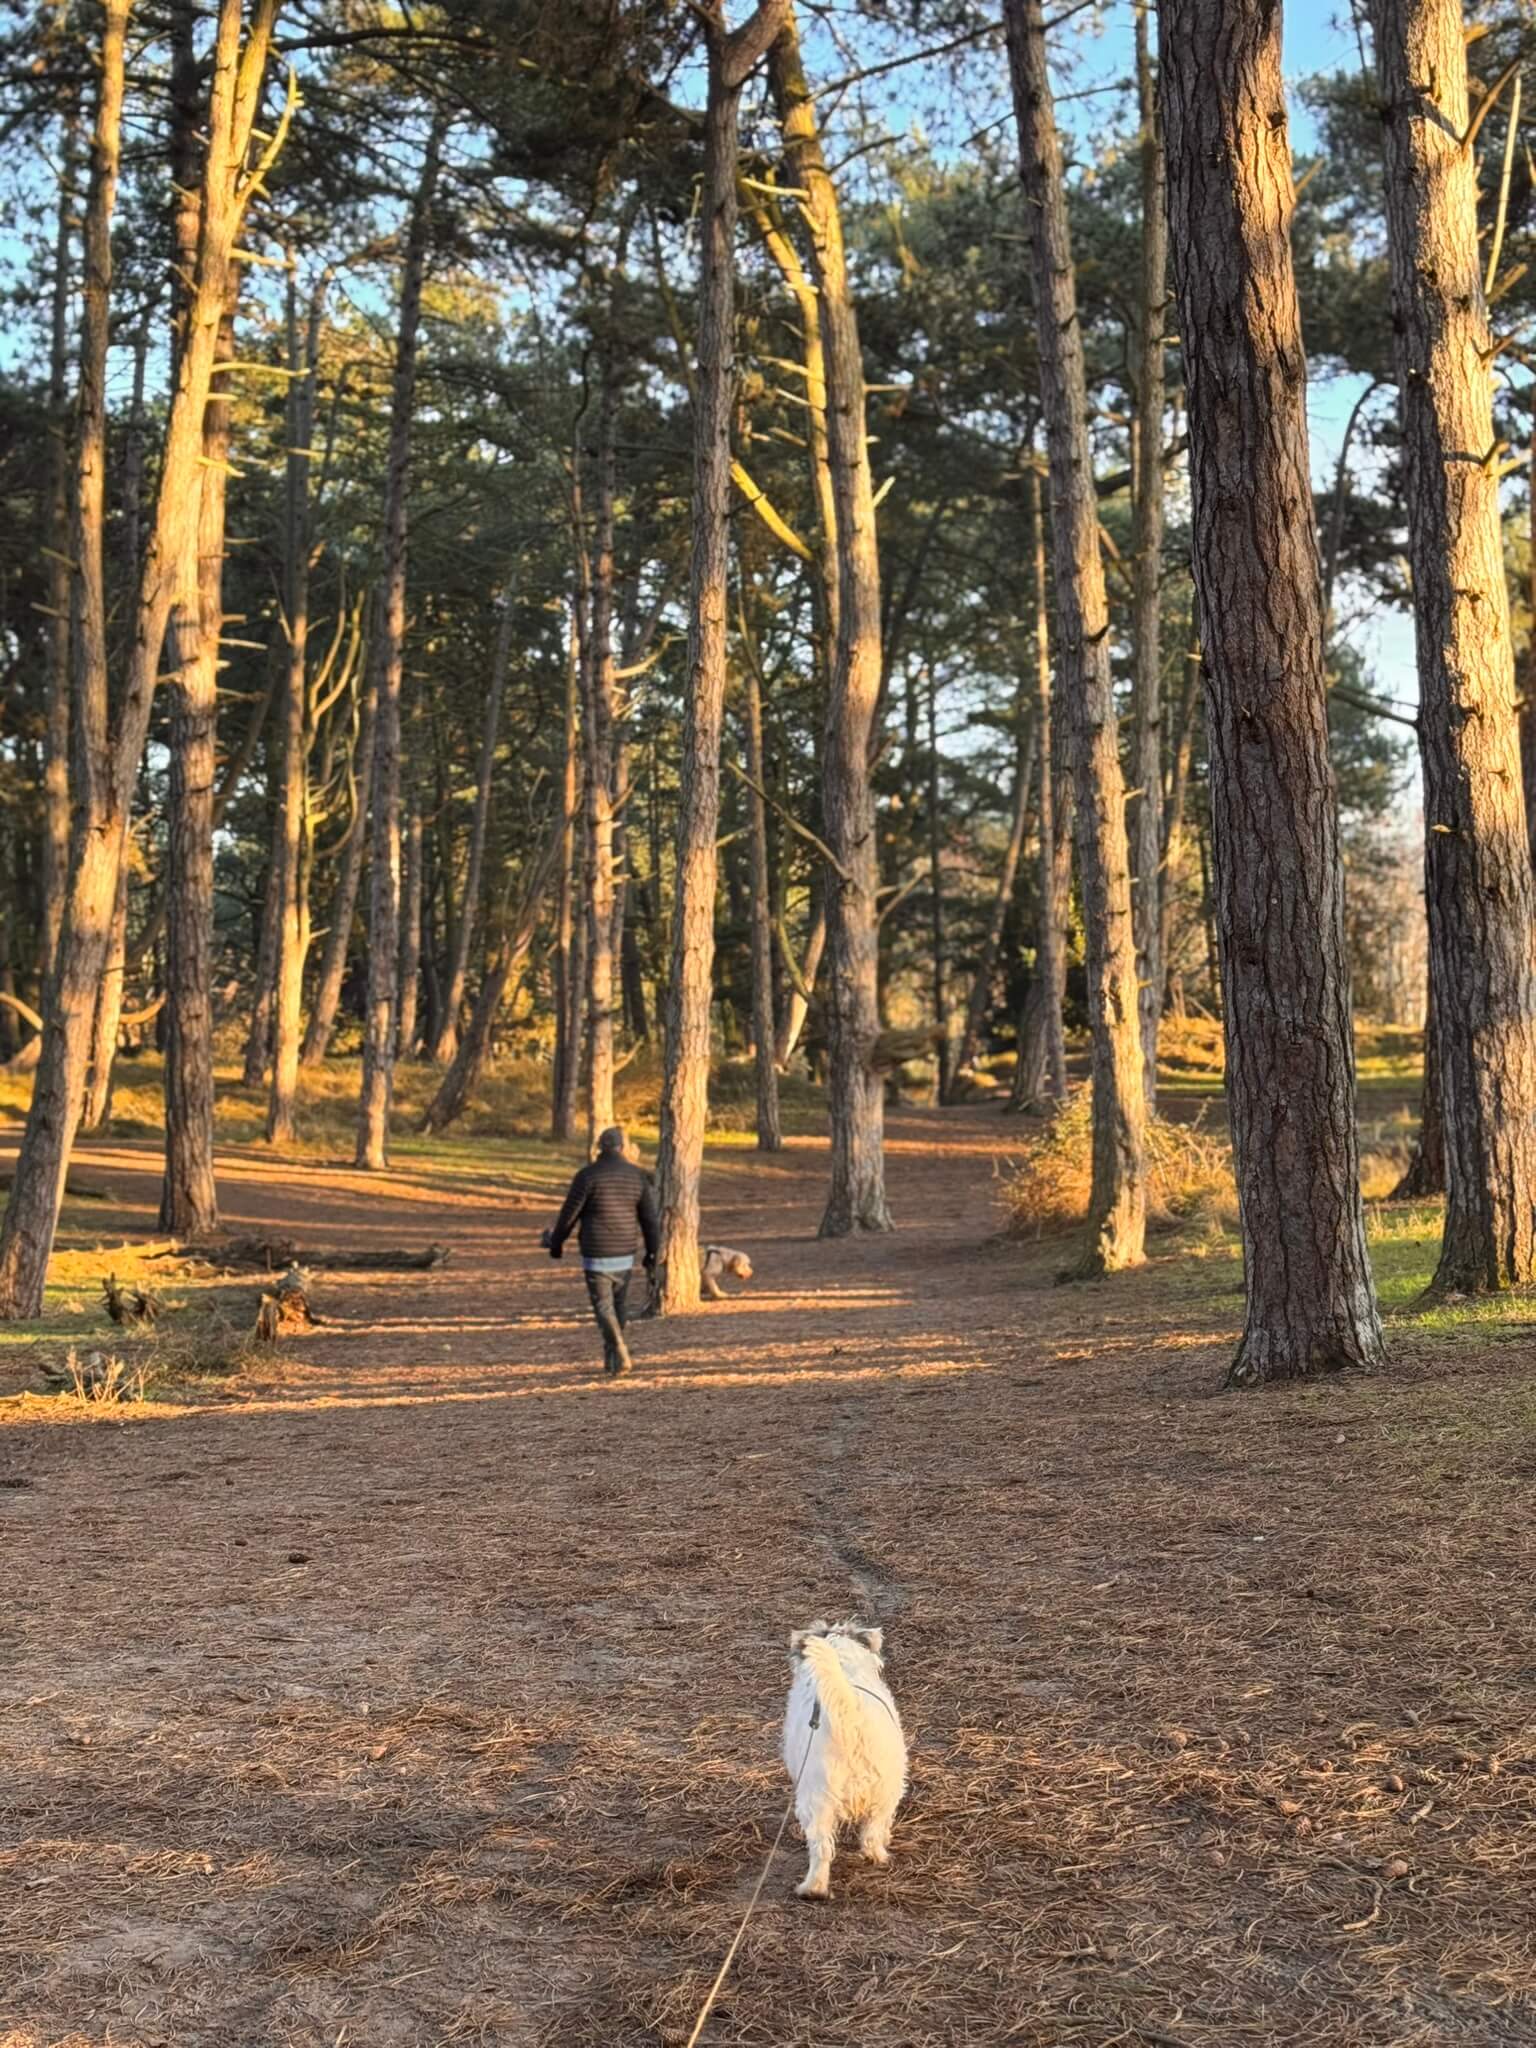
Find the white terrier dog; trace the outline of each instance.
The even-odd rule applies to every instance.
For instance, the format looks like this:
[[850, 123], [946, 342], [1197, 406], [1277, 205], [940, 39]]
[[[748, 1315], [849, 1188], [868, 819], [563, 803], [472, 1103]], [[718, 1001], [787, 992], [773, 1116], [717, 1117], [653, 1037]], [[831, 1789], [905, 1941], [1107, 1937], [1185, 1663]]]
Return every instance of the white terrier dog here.
[[791, 1636], [792, 1678], [785, 1719], [783, 1758], [794, 1785], [795, 1813], [808, 1844], [809, 1869], [797, 1892], [803, 1899], [828, 1897], [838, 1829], [844, 1822], [860, 1824], [860, 1850], [868, 1862], [887, 1863], [893, 1818], [906, 1789], [907, 1748], [894, 1700], [882, 1676], [882, 1630], [844, 1623], [797, 1632]]

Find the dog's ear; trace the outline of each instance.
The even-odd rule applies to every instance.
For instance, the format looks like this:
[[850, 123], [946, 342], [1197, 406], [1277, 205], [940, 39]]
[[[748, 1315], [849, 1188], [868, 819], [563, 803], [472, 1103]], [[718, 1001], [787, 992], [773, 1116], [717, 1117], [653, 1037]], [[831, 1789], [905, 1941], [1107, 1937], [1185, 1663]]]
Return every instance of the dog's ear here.
[[789, 1644], [792, 1657], [798, 1661], [802, 1656], [804, 1645], [808, 1638], [815, 1631], [803, 1630], [796, 1630], [791, 1633]]
[[880, 1657], [883, 1650], [883, 1629], [878, 1626], [857, 1631], [858, 1637], [873, 1656]]

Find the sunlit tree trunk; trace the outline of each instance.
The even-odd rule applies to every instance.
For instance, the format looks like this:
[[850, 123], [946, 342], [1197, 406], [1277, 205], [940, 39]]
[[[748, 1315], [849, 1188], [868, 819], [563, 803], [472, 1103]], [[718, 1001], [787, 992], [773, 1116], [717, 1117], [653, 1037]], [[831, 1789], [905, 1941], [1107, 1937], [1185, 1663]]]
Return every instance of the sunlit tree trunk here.
[[283, 688], [282, 791], [271, 890], [277, 897], [276, 955], [270, 1031], [273, 1074], [266, 1123], [266, 1138], [273, 1144], [292, 1143], [301, 1045], [303, 981], [310, 934], [306, 844], [309, 828], [309, 756], [311, 744], [308, 660], [311, 534], [310, 479], [325, 282], [323, 277], [313, 293], [301, 344], [296, 273], [290, 252], [287, 285], [287, 352], [290, 371], [287, 410], [288, 446], [285, 475], [285, 655]]
[[[177, 364], [167, 419], [153, 532], [145, 558], [115, 729], [108, 715], [102, 538], [106, 368], [111, 270], [110, 244], [121, 127], [123, 57], [130, 0], [105, 0], [100, 90], [87, 214], [76, 505], [77, 619], [74, 716], [77, 821], [49, 1015], [0, 1245], [0, 1318], [35, 1316], [41, 1305], [67, 1163], [81, 1109], [96, 996], [105, 966], [126, 829], [180, 565], [196, 542], [203, 423], [221, 320], [228, 300], [232, 252], [255, 177], [247, 172], [247, 158], [277, 1], [258, 0], [242, 50], [240, 0], [221, 0], [214, 43], [199, 246], [186, 345]], [[269, 160], [281, 145], [281, 125], [262, 153]]]
[[78, 1130], [92, 1134], [104, 1128], [110, 1116], [114, 1072], [124, 1004], [127, 963], [127, 928], [131, 861], [126, 852], [118, 873], [107, 956], [92, 1019], [88, 1070]]
[[598, 1133], [614, 1123], [616, 956], [614, 946], [614, 832], [616, 693], [613, 633], [616, 393], [616, 373], [610, 356], [605, 354], [601, 375], [595, 471], [596, 486], [589, 565], [589, 600], [587, 638], [583, 668], [583, 744], [586, 808], [586, 941], [587, 1117], [589, 1147], [594, 1147]]
[[[218, 1208], [214, 1161], [214, 1092], [212, 1030], [213, 819], [227, 471], [230, 430], [229, 375], [226, 371], [212, 387], [204, 410], [196, 527], [185, 537], [168, 637], [171, 718], [166, 816], [166, 979], [164, 1085], [165, 1162], [159, 1209], [159, 1227], [182, 1238], [208, 1234], [218, 1227]], [[172, 34], [173, 175], [177, 193], [173, 301], [179, 308], [177, 345], [186, 350], [201, 220], [198, 138], [201, 114], [193, 6], [180, 0]], [[238, 273], [233, 271], [218, 327], [217, 357], [226, 361], [234, 356], [234, 312]]]
[[435, 118], [410, 216], [403, 267], [385, 482], [372, 793], [368, 977], [355, 1164], [377, 1171], [387, 1166], [389, 1118], [393, 1091], [400, 914], [400, 751], [406, 593], [409, 476], [422, 290], [443, 138], [443, 122]]
[[1372, 0], [1387, 163], [1387, 215], [1417, 642], [1426, 841], [1426, 894], [1443, 1110], [1446, 1211], [1436, 1290], [1468, 1294], [1527, 1284], [1536, 1276], [1536, 900], [1527, 835], [1497, 469], [1490, 337], [1478, 230], [1476, 157], [1462, 140], [1469, 120], [1465, 27], [1460, 0]]
[[763, 733], [762, 686], [756, 644], [749, 639], [744, 606], [743, 629], [744, 648], [742, 710], [751, 864], [750, 936], [753, 1037], [756, 1090], [756, 1141], [759, 1150], [774, 1152], [782, 1149], [774, 1006], [773, 941]]
[[1097, 505], [1088, 435], [1085, 371], [1060, 149], [1047, 64], [1042, 0], [1004, 0], [1039, 327], [1040, 380], [1050, 471], [1050, 497], [1061, 694], [1075, 785], [1076, 842], [1085, 931], [1093, 1073], [1093, 1159], [1087, 1243], [1079, 1269], [1085, 1276], [1111, 1272], [1142, 1261], [1145, 1235], [1145, 1105], [1128, 848]]
[[789, 7], [770, 56], [770, 75], [783, 135], [786, 162], [810, 236], [825, 372], [827, 456], [832, 491], [839, 612], [821, 764], [825, 835], [837, 866], [826, 876], [828, 955], [828, 1103], [831, 1126], [831, 1184], [819, 1235], [834, 1236], [893, 1228], [885, 1191], [883, 1081], [875, 1066], [879, 1030], [879, 862], [870, 760], [882, 678], [880, 591], [874, 499], [866, 430], [864, 370], [856, 316], [849, 288], [840, 211], [818, 134], [814, 101], [805, 75], [793, 9]]
[[1203, 637], [1214, 887], [1227, 1048], [1227, 1081], [1245, 1258], [1246, 1328], [1229, 1376], [1236, 1385], [1291, 1378], [1378, 1359], [1383, 1353], [1359, 1189], [1352, 1038], [1335, 787], [1327, 737], [1323, 606], [1308, 449], [1305, 361], [1290, 252], [1294, 192], [1281, 65], [1281, 16], [1270, 0], [1164, 0], [1160, 15], [1160, 71], [1190, 440], [1194, 567]]
[[657, 1171], [661, 1237], [654, 1304], [666, 1313], [698, 1306], [700, 1185], [709, 1083], [721, 733], [726, 680], [731, 412], [734, 392], [733, 342], [739, 103], [744, 82], [785, 19], [789, 0], [764, 0], [745, 24], [730, 32], [718, 7], [704, 16], [708, 74], [699, 237], [700, 250], [687, 693], [682, 736], [670, 979], [665, 1002], [664, 1065]]
[[1052, 679], [1049, 602], [1042, 481], [1039, 466], [1032, 462], [1028, 481], [1029, 533], [1033, 566], [1036, 746], [1038, 767], [1037, 824], [1038, 832], [1036, 961], [1020, 1024], [1018, 1052], [1009, 1108], [1019, 1110], [1064, 1102], [1067, 1092], [1064, 1016], [1068, 923], [1070, 914], [1073, 799], [1072, 775], [1055, 712]]
[[580, 655], [576, 616], [573, 608], [568, 659], [563, 760], [563, 822], [559, 872], [554, 977], [557, 1009], [555, 1069], [552, 1094], [552, 1137], [568, 1143], [574, 1136], [579, 1085], [582, 989], [582, 964], [576, 946], [576, 904], [579, 879], [576, 823], [580, 792]]
[[41, 848], [42, 934], [40, 977], [45, 985], [56, 953], [68, 874], [70, 827], [69, 749], [70, 735], [70, 663], [71, 557], [69, 371], [68, 335], [72, 285], [72, 239], [77, 195], [75, 179], [78, 124], [75, 108], [66, 113], [56, 222], [50, 328], [48, 521], [50, 536], [47, 569], [48, 618], [43, 787], [44, 828]]
[[1168, 286], [1165, 170], [1155, 76], [1150, 48], [1149, 8], [1140, 6], [1135, 15], [1136, 68], [1141, 135], [1141, 262], [1135, 370], [1136, 446], [1134, 497], [1133, 638], [1134, 780], [1138, 791], [1131, 812], [1134, 888], [1133, 903], [1145, 1096], [1149, 1114], [1157, 1101], [1157, 1027], [1163, 1006], [1166, 970], [1162, 944], [1161, 900], [1164, 887], [1161, 646], [1161, 582], [1164, 518], [1163, 416], [1165, 403], [1164, 322]]
[[417, 1021], [422, 952], [423, 883], [424, 861], [423, 823], [418, 806], [411, 805], [403, 841], [401, 923], [397, 1009], [397, 1059], [411, 1059], [417, 1042]]

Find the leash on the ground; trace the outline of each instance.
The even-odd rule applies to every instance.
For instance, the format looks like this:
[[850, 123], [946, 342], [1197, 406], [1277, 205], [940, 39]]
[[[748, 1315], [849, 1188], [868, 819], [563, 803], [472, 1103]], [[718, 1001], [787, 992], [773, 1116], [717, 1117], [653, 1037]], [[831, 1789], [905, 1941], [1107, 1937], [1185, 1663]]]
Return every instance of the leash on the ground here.
[[763, 1891], [765, 1883], [794, 1810], [794, 1801], [813, 1739], [821, 1717], [821, 1703], [818, 1697], [814, 1704], [804, 1752], [794, 1776], [788, 1802], [753, 1892], [690, 2033], [685, 2048], [695, 2048]]

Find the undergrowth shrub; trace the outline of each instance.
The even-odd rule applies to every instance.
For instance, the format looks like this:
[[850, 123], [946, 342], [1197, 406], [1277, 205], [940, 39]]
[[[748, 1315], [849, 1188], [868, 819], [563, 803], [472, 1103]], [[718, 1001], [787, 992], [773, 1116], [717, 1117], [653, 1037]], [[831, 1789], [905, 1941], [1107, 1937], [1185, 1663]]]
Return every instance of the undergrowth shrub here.
[[[1024, 1157], [1004, 1182], [1003, 1197], [1010, 1236], [1033, 1236], [1080, 1223], [1086, 1216], [1091, 1186], [1091, 1088], [1077, 1087], [1059, 1112], [1040, 1126]], [[1151, 1223], [1202, 1225], [1209, 1229], [1227, 1229], [1237, 1223], [1237, 1204], [1228, 1139], [1204, 1127], [1203, 1118], [1181, 1123], [1154, 1117], [1147, 1130], [1148, 1214]]]

